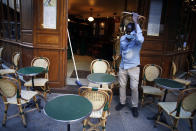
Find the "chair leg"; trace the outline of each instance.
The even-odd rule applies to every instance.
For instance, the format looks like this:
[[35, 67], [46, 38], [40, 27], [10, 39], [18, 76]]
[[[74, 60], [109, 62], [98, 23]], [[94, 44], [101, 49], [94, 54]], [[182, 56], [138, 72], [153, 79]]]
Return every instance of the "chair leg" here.
[[6, 127], [4, 126], [6, 126], [7, 114], [8, 108], [8, 104], [5, 104], [4, 116], [2, 124], [2, 126]]
[[156, 124], [161, 122], [160, 121], [161, 115], [163, 111], [161, 107], [158, 107], [158, 112], [157, 117], [155, 121], [154, 126], [155, 127], [158, 125]]
[[106, 131], [106, 119], [102, 120], [102, 130], [105, 131]]
[[47, 83], [46, 84], [43, 89], [44, 92], [43, 93], [45, 101], [46, 101], [47, 97], [47, 93], [51, 94], [50, 93], [50, 89]]
[[193, 119], [190, 118], [189, 121], [189, 123], [191, 131], [193, 131]]
[[144, 98], [145, 96], [143, 92], [142, 94], [141, 103], [141, 107], [145, 106], [144, 105]]
[[47, 94], [44, 90], [44, 99], [46, 102], [47, 96]]
[[40, 112], [41, 112], [39, 108], [39, 106], [35, 95], [33, 98], [33, 99], [36, 105], [37, 110]]
[[22, 107], [23, 106], [19, 104], [18, 106], [21, 118], [22, 118], [22, 122], [25, 128], [27, 127], [26, 121]]
[[83, 131], [86, 131], [87, 121], [87, 120], [86, 118], [83, 122]]
[[45, 102], [47, 98], [47, 87], [45, 85], [43, 88], [43, 95]]
[[173, 124], [172, 131], [177, 131], [178, 119], [175, 119], [174, 117]]
[[47, 91], [50, 95], [51, 91], [50, 93], [50, 88], [47, 82], [45, 86], [46, 86], [46, 93]]

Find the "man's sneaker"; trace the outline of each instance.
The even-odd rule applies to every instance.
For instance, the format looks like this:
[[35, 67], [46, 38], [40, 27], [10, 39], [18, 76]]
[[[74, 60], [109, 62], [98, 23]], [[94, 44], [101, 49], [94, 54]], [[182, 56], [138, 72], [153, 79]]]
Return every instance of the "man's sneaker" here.
[[132, 107], [132, 113], [134, 117], [138, 117], [139, 115], [138, 108], [136, 107]]
[[114, 108], [118, 111], [125, 107], [125, 104], [122, 104], [120, 103]]

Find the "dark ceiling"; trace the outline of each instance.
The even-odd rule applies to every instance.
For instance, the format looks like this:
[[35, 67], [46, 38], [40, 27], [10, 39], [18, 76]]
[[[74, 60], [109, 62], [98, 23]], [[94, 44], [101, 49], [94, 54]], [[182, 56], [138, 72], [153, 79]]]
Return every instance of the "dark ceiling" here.
[[[90, 13], [90, 8], [92, 8], [92, 13], [93, 17], [110, 17], [115, 15], [113, 14], [120, 16], [122, 11], [124, 11], [125, 7], [125, 2], [126, 0], [68, 0], [69, 4], [68, 9], [69, 15], [74, 15], [80, 18], [85, 18], [89, 17]], [[129, 10], [136, 10], [137, 6], [137, 1], [139, 0], [127, 0], [127, 8]]]

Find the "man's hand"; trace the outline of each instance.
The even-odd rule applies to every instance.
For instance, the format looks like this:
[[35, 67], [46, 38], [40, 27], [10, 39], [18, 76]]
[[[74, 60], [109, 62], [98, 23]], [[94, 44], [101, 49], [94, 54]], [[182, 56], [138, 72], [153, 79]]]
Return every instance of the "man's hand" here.
[[138, 13], [136, 13], [132, 12], [133, 16], [133, 20], [136, 25], [138, 22], [138, 17], [139, 17]]

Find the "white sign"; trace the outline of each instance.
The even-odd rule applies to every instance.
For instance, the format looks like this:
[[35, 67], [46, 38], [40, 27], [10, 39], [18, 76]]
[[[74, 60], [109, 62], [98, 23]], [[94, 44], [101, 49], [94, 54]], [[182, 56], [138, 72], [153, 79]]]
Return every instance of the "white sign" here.
[[57, 11], [56, 6], [56, 0], [44, 0], [43, 3], [43, 28], [56, 29], [56, 18], [57, 20], [56, 15], [57, 17], [56, 9]]

